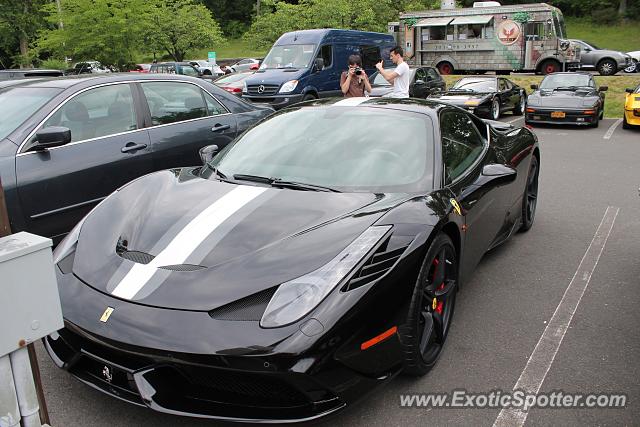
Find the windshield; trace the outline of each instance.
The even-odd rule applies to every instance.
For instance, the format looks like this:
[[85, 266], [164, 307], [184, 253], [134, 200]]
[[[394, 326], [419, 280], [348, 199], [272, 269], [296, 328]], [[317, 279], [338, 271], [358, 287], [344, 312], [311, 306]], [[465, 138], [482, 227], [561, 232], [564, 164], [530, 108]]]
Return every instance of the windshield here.
[[594, 44], [590, 42], [585, 41], [584, 43], [589, 47], [594, 50], [602, 50], [599, 47]]
[[62, 91], [61, 89], [53, 88], [29, 88], [16, 87], [0, 90], [0, 139], [5, 138], [46, 103]]
[[553, 21], [555, 29], [556, 35], [557, 37], [561, 38], [565, 38], [567, 37], [567, 33], [564, 20], [562, 13], [558, 10], [553, 11]]
[[552, 75], [549, 75], [544, 78], [540, 85], [540, 90], [549, 90], [566, 87], [593, 87], [591, 84], [591, 79], [589, 75], [583, 74], [556, 74]]
[[453, 90], [462, 90], [476, 92], [496, 92], [496, 80], [491, 78], [483, 78], [479, 79], [475, 78], [464, 78], [457, 81], [451, 88]]
[[314, 56], [316, 45], [314, 44], [304, 44], [302, 45], [277, 45], [272, 48], [264, 60], [260, 68], [261, 69], [294, 68], [308, 68]]
[[391, 86], [391, 85], [380, 73], [376, 71], [370, 78], [370, 80], [374, 86]]
[[[231, 179], [234, 175], [252, 175], [333, 188], [349, 192], [421, 192], [432, 188], [433, 162], [433, 125], [429, 117], [423, 114], [385, 109], [346, 106], [323, 108], [302, 108], [280, 112], [250, 130], [233, 143], [227, 146], [211, 163], [223, 175]], [[203, 168], [202, 177], [215, 177], [212, 168]]]

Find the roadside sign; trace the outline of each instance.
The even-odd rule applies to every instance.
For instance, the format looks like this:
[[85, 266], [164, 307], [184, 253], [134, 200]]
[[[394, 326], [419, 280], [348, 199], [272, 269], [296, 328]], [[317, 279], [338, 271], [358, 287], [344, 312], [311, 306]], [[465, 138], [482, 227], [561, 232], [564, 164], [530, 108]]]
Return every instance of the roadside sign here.
[[216, 52], [208, 52], [208, 62], [212, 63], [216, 63]]

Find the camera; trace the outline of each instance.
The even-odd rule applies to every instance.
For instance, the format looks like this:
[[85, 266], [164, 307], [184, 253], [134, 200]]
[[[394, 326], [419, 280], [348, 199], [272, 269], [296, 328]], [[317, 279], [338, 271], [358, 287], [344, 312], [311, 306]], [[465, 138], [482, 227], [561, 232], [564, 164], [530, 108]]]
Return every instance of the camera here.
[[354, 74], [359, 76], [360, 75], [362, 74], [362, 68], [358, 67], [356, 67], [354, 71]]

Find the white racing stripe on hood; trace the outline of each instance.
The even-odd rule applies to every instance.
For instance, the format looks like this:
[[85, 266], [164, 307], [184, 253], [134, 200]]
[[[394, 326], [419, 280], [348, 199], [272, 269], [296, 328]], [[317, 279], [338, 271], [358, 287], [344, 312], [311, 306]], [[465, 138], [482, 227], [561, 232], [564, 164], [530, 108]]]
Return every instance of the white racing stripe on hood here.
[[135, 264], [115, 288], [111, 295], [126, 299], [132, 299], [140, 291], [156, 272], [158, 268], [162, 266], [182, 264], [210, 234], [226, 220], [243, 207], [264, 192], [268, 188], [244, 185], [240, 185], [210, 205], [188, 223], [154, 259], [148, 264]]
[[356, 106], [361, 104], [364, 102], [368, 101], [370, 99], [367, 97], [353, 97], [349, 98], [346, 98], [342, 100], [335, 103], [334, 105], [337, 106]]

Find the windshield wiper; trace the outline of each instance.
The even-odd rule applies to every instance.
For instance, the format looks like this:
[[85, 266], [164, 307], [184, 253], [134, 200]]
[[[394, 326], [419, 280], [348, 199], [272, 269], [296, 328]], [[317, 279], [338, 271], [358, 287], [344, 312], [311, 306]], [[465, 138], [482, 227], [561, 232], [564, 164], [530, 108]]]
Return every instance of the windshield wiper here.
[[329, 187], [312, 184], [284, 180], [277, 178], [254, 175], [246, 174], [234, 174], [233, 177], [236, 180], [241, 180], [262, 183], [270, 185], [274, 187], [283, 188], [298, 189], [308, 191], [316, 191], [339, 192], [339, 190]]
[[561, 87], [557, 87], [553, 88], [553, 91], [574, 91], [578, 88], [575, 86], [559, 86]]

